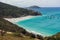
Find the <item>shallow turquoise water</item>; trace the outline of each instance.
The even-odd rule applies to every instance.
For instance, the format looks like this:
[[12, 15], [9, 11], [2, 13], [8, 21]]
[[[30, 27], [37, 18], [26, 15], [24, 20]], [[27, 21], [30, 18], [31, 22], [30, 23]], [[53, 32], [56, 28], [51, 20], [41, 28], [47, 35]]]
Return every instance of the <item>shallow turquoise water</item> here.
[[31, 19], [26, 20], [24, 21], [20, 21], [15, 24], [20, 25], [24, 28], [28, 30], [38, 32], [36, 33], [41, 33], [45, 36], [50, 36], [56, 34], [58, 32], [60, 32], [60, 11], [56, 11], [54, 12], [55, 11], [51, 12], [51, 15], [46, 14], [46, 16], [44, 13], [44, 16], [37, 16]]

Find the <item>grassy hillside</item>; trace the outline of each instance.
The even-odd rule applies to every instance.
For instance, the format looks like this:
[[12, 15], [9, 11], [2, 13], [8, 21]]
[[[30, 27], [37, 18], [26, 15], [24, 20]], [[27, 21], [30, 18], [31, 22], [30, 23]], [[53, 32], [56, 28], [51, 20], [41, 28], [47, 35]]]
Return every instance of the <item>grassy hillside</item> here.
[[[0, 30], [2, 30], [3, 31], [4, 30], [6, 33], [2, 34], [2, 35], [0, 34], [0, 39], [2, 39], [2, 35], [3, 35], [4, 38], [3, 40], [7, 39], [8, 40], [9, 39], [9, 40], [12, 40], [12, 39], [14, 40], [18, 38], [20, 40], [20, 39], [23, 39], [23, 40], [31, 40], [36, 38], [38, 39], [38, 38], [41, 38], [41, 39], [43, 38], [41, 35], [40, 36], [37, 35], [37, 37], [33, 34], [26, 31], [26, 30], [1, 18], [0, 18]], [[8, 35], [7, 32], [12, 32], [13, 33]], [[16, 37], [18, 37], [16, 38]], [[25, 37], [24, 36], [25, 36]], [[24, 37], [24, 38], [23, 37]], [[9, 38], [10, 38], [10, 39]], [[27, 38], [27, 39], [26, 39]]]
[[8, 31], [15, 32], [19, 31], [17, 32], [25, 31], [23, 28], [19, 27], [18, 26], [7, 21], [1, 18], [0, 19], [0, 29], [3, 30]]
[[7, 4], [0, 2], [0, 17], [17, 17], [30, 15], [41, 15], [41, 13], [35, 12], [31, 10], [29, 10], [22, 8], [18, 8], [18, 7]]

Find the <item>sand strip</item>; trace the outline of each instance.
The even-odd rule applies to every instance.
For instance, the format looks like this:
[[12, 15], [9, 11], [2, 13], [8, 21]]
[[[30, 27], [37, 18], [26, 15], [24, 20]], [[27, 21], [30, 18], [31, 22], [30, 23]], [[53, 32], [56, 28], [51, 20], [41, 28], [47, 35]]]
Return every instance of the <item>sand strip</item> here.
[[25, 17], [13, 18], [3, 18], [6, 20], [12, 23], [16, 23], [17, 22], [22, 21], [33, 18], [35, 16], [25, 16]]

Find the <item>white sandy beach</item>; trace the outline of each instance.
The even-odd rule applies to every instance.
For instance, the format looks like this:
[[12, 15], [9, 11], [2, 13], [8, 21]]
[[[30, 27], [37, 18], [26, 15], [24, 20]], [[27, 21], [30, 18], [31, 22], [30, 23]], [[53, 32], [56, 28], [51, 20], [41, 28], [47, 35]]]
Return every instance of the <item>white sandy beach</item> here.
[[[26, 20], [36, 17], [34, 16], [25, 16], [25, 17], [13, 18], [3, 18], [6, 20], [14, 24], [17, 22]], [[24, 29], [29, 32], [37, 35], [37, 34], [39, 35], [46, 36], [41, 33], [38, 33], [34, 31], [27, 30], [25, 27]], [[21, 25], [15, 24], [21, 27], [23, 27], [23, 25]]]
[[4, 18], [4, 19], [9, 21], [9, 22], [13, 23], [25, 20], [33, 18], [35, 16], [25, 16], [25, 17], [13, 18]]

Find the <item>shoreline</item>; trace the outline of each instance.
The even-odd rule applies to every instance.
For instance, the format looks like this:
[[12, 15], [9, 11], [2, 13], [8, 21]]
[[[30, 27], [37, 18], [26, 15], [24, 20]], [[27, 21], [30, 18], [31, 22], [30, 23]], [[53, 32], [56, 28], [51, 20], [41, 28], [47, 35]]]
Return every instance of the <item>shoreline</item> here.
[[20, 27], [24, 28], [27, 32], [32, 33], [35, 35], [40, 35], [44, 37], [45, 37], [47, 36], [41, 33], [38, 33], [38, 32], [31, 30], [27, 30], [29, 29], [25, 28], [21, 25], [14, 23]]
[[45, 37], [45, 35], [41, 33], [36, 32], [32, 30], [29, 30], [25, 28], [21, 25], [16, 24], [16, 22], [27, 20], [33, 18], [35, 18], [35, 16], [25, 16], [25, 17], [13, 18], [3, 18], [6, 20], [10, 22], [19, 26], [20, 27], [21, 27], [27, 31], [27, 32], [32, 33], [35, 35], [40, 35], [44, 37]]

